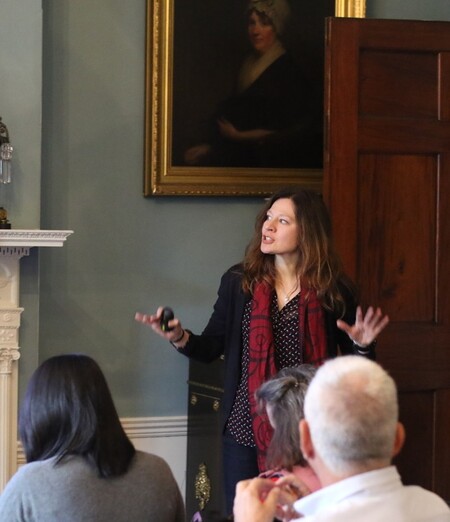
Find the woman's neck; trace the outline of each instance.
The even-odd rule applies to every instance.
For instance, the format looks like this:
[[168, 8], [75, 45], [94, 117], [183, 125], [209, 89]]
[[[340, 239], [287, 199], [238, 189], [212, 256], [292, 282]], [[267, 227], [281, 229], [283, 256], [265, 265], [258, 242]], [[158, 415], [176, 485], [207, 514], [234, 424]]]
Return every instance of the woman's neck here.
[[280, 309], [299, 293], [301, 290], [301, 285], [299, 276], [297, 270], [297, 257], [290, 259], [277, 260], [275, 264], [277, 274], [275, 284], [275, 289]]
[[286, 280], [294, 280], [298, 278], [298, 255], [296, 254], [289, 255], [275, 255], [275, 266], [277, 277]]

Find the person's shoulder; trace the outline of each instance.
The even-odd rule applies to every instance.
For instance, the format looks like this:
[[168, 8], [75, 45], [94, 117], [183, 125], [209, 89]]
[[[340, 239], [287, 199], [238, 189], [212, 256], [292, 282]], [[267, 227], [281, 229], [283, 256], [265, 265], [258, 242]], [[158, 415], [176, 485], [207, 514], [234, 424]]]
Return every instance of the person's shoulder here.
[[163, 458], [154, 454], [142, 451], [136, 451], [128, 471], [125, 478], [130, 484], [146, 484], [153, 489], [164, 491], [168, 494], [178, 495], [179, 488], [174, 474], [168, 462]]
[[161, 457], [155, 454], [139, 450], [136, 450], [134, 457], [134, 460], [141, 463], [146, 464], [158, 465], [167, 466], [167, 463], [164, 458]]
[[234, 282], [239, 281], [239, 283], [242, 279], [243, 273], [243, 267], [242, 263], [239, 263], [232, 266], [225, 271], [222, 276], [222, 282]]
[[151, 470], [153, 473], [158, 472], [156, 473], [166, 472], [172, 474], [171, 470], [169, 465], [165, 459], [157, 455], [143, 451], [137, 450], [133, 458], [132, 463], [132, 467], [136, 469], [147, 470]]
[[224, 274], [232, 274], [242, 276], [243, 272], [243, 265], [241, 262], [233, 265], [226, 270]]
[[229, 268], [226, 273], [228, 273], [235, 277], [241, 278], [243, 274], [243, 264], [241, 263], [237, 263]]
[[11, 478], [6, 486], [5, 490], [20, 488], [24, 485], [31, 486], [35, 483], [41, 483], [42, 477], [48, 477], [49, 473], [54, 469], [55, 458], [28, 463], [21, 466]]
[[15, 475], [20, 477], [25, 476], [29, 476], [42, 473], [54, 468], [55, 466], [56, 460], [54, 457], [45, 460], [41, 460], [28, 463], [23, 465], [19, 467]]
[[405, 485], [403, 490], [407, 491], [409, 496], [414, 499], [418, 506], [423, 506], [424, 510], [431, 515], [433, 512], [437, 515], [442, 514], [447, 516], [449, 518], [441, 519], [450, 521], [450, 508], [446, 502], [441, 497], [435, 493], [420, 486], [414, 485]]

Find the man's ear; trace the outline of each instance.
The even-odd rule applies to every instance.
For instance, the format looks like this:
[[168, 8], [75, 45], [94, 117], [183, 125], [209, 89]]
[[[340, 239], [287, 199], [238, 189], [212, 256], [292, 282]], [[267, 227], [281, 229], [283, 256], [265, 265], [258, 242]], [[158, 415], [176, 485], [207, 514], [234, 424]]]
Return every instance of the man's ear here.
[[300, 440], [300, 448], [304, 458], [307, 460], [314, 457], [314, 448], [312, 440], [308, 423], [306, 419], [302, 419], [299, 424]]
[[406, 435], [405, 433], [405, 429], [402, 423], [398, 422], [397, 424], [395, 437], [392, 455], [392, 457], [394, 457], [399, 454], [404, 444], [405, 439]]

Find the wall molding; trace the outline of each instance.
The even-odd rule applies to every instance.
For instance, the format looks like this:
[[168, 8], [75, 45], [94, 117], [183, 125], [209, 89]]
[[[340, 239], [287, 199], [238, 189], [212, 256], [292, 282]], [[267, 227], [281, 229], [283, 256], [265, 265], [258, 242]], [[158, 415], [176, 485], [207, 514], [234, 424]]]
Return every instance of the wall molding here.
[[163, 437], [172, 437], [187, 436], [187, 416], [174, 416], [172, 417], [133, 417], [121, 418], [122, 424], [127, 434], [131, 439]]

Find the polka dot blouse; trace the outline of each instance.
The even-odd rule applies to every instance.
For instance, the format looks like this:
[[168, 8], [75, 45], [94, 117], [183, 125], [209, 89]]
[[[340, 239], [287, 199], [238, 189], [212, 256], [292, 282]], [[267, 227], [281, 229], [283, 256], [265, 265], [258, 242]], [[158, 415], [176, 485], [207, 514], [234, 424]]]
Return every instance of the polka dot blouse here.
[[[274, 291], [271, 306], [271, 310], [275, 356], [275, 363], [278, 370], [287, 367], [297, 366], [303, 362], [299, 339], [299, 317], [298, 313], [299, 301], [298, 295], [291, 300], [279, 311], [276, 294]], [[242, 324], [242, 333], [243, 345], [240, 380], [231, 413], [227, 422], [227, 428], [237, 443], [255, 448], [248, 396], [249, 343], [251, 300], [245, 306]]]

